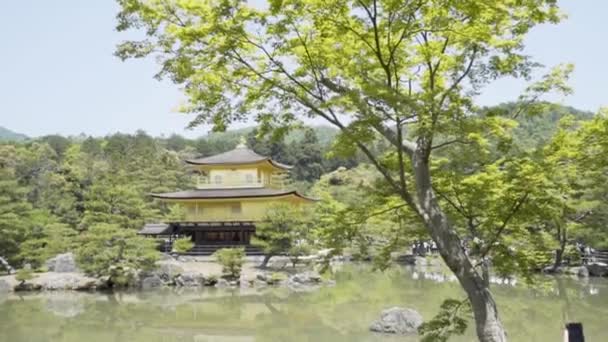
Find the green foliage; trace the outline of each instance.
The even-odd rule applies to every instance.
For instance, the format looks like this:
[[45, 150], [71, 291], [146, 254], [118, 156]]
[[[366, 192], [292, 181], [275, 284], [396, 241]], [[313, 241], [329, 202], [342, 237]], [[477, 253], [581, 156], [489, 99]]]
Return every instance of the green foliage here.
[[78, 232], [64, 223], [50, 222], [44, 222], [40, 223], [39, 229], [35, 229], [29, 237], [21, 244], [19, 258], [25, 262], [29, 263], [34, 267], [39, 267], [43, 265], [46, 260], [58, 254], [64, 253], [72, 250], [77, 246], [78, 240]]
[[194, 247], [194, 243], [189, 237], [185, 237], [183, 238], [179, 238], [174, 241], [172, 246], [173, 252], [180, 253], [184, 253], [189, 251]]
[[164, 217], [164, 221], [167, 222], [176, 222], [185, 220], [186, 216], [186, 209], [181, 205], [176, 204], [174, 205], [169, 206], [168, 211], [165, 215]]
[[413, 240], [427, 239], [428, 236], [399, 198], [386, 189], [377, 171], [370, 164], [361, 164], [355, 168], [351, 169], [341, 168], [333, 172], [323, 175], [320, 181], [315, 184], [311, 191], [321, 200], [316, 204], [314, 216], [315, 226], [313, 233], [315, 239], [321, 242], [325, 248], [333, 248], [339, 251], [347, 248], [355, 259], [366, 260], [372, 258], [378, 268], [384, 269], [391, 263], [390, 254], [395, 251], [410, 245]]
[[300, 260], [301, 257], [306, 256], [311, 254], [312, 250], [311, 246], [307, 243], [305, 242], [301, 242], [295, 245], [294, 245], [289, 249], [288, 254], [294, 268], [296, 265]]
[[[573, 116], [578, 120], [589, 120], [593, 118], [594, 113], [575, 109], [575, 108], [563, 106], [555, 103], [544, 103], [543, 111], [532, 116], [529, 112], [524, 113], [516, 118], [517, 125], [513, 130], [512, 144], [523, 150], [532, 150], [543, 146], [550, 142], [551, 139], [557, 131], [559, 127], [559, 123], [562, 118], [568, 116]], [[508, 103], [486, 108], [487, 115], [504, 115], [518, 110], [518, 103]]]
[[213, 256], [222, 266], [222, 272], [226, 275], [234, 279], [238, 278], [241, 272], [242, 266], [244, 262], [245, 253], [243, 248], [223, 248], [216, 251]]
[[281, 254], [286, 254], [292, 251], [296, 252], [293, 248], [301, 243], [304, 243], [309, 236], [309, 222], [306, 218], [305, 209], [290, 203], [279, 203], [268, 208], [262, 221], [256, 225], [256, 233], [251, 242], [252, 244], [261, 248], [268, 257]]
[[464, 300], [446, 299], [441, 305], [439, 313], [431, 320], [423, 323], [419, 328], [419, 333], [422, 335], [421, 342], [444, 342], [454, 335], [463, 335], [467, 327], [467, 322], [470, 318], [471, 314], [470, 310], [471, 310], [468, 300]]
[[209, 275], [204, 278], [204, 285], [207, 286], [214, 286], [218, 281], [218, 276], [214, 275]]
[[29, 268], [21, 268], [23, 269], [19, 269], [16, 274], [15, 277], [16, 280], [21, 282], [22, 283], [28, 280], [30, 280], [34, 278], [34, 276], [32, 270]]
[[7, 259], [12, 265], [20, 260], [17, 258], [20, 244], [26, 239], [28, 234], [32, 227], [30, 219], [32, 214], [32, 205], [26, 200], [27, 189], [21, 186], [17, 181], [15, 169], [11, 164], [15, 162], [16, 154], [14, 149], [9, 146], [0, 146], [0, 249], [1, 256]]
[[107, 276], [112, 284], [119, 286], [132, 285], [138, 272], [152, 270], [159, 257], [159, 253], [156, 249], [155, 240], [137, 236], [135, 231], [110, 224], [101, 223], [91, 227], [81, 236], [79, 245], [76, 251], [76, 259], [80, 267], [88, 274], [96, 276]]
[[153, 219], [156, 215], [154, 210], [148, 207], [148, 204], [133, 185], [120, 182], [121, 173], [110, 178], [101, 180], [97, 183], [93, 185], [85, 195], [85, 212], [80, 226], [85, 229], [93, 225], [101, 223], [106, 223], [115, 224], [125, 228], [137, 229], [142, 227], [146, 220]]

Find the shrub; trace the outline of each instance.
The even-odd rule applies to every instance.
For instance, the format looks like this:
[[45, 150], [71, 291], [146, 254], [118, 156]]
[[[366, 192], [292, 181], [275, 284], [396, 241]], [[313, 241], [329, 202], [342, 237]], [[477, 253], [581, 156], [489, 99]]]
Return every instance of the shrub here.
[[15, 279], [23, 283], [28, 280], [32, 279], [34, 277], [32, 272], [30, 268], [22, 268], [24, 269], [20, 269], [16, 274]]
[[211, 275], [204, 278], [204, 286], [214, 286], [218, 281], [218, 277], [215, 275]]
[[34, 269], [41, 268], [46, 260], [59, 254], [72, 250], [75, 246], [77, 231], [65, 224], [55, 223], [43, 223], [39, 232], [22, 243], [20, 247], [21, 250], [19, 254], [20, 259], [25, 263], [31, 264]]
[[178, 253], [184, 253], [190, 251], [194, 246], [194, 244], [189, 237], [185, 237], [183, 238], [179, 238], [174, 241], [172, 247], [172, 251]]
[[110, 285], [119, 286], [132, 285], [139, 271], [148, 271], [153, 269], [160, 253], [156, 250], [155, 240], [138, 236], [135, 231], [110, 224], [98, 224], [91, 227], [81, 238], [80, 245], [76, 251], [76, 260], [80, 267], [89, 275], [108, 277]]
[[309, 255], [311, 253], [311, 249], [309, 245], [304, 243], [302, 243], [292, 247], [289, 251], [289, 257], [292, 263], [292, 267], [294, 267], [295, 268], [301, 257]]
[[242, 267], [244, 260], [245, 253], [243, 248], [223, 248], [216, 251], [213, 256], [222, 266], [222, 271], [224, 274], [233, 278], [238, 278], [240, 275]]
[[307, 214], [302, 208], [289, 204], [280, 203], [269, 207], [265, 214], [264, 219], [256, 225], [256, 233], [250, 242], [255, 246], [261, 248], [266, 254], [261, 266], [265, 267], [272, 256], [290, 253], [290, 250], [300, 242], [307, 239], [309, 230], [309, 222], [307, 219]]

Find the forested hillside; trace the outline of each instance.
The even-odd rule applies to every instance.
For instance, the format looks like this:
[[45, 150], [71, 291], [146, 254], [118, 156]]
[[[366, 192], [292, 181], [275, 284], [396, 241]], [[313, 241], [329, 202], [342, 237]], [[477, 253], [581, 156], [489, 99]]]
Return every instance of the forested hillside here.
[[[560, 119], [567, 115], [573, 116], [576, 120], [589, 120], [594, 116], [594, 112], [583, 111], [570, 107], [557, 104], [546, 103], [543, 109], [543, 112], [536, 115], [519, 115], [518, 120], [518, 126], [514, 129], [513, 138], [517, 144], [525, 148], [534, 148], [544, 144], [550, 139], [557, 130]], [[515, 103], [508, 103], [486, 109], [490, 112], [514, 112], [517, 108]]]
[[[325, 127], [306, 127], [295, 131], [278, 141], [258, 137], [256, 127], [222, 133], [214, 133], [199, 139], [188, 139], [178, 135], [158, 139], [141, 132], [134, 134], [116, 134], [104, 137], [70, 138], [54, 135], [21, 142], [7, 142], [0, 144], [0, 251], [14, 264], [30, 263], [38, 266], [49, 256], [78, 247], [90, 233], [111, 235], [126, 229], [134, 240], [134, 233], [146, 222], [159, 222], [174, 215], [170, 207], [149, 198], [148, 193], [173, 191], [192, 187], [195, 179], [183, 161], [188, 158], [217, 154], [234, 148], [242, 137], [257, 152], [294, 166], [292, 180], [298, 189], [319, 198], [322, 218], [316, 238], [337, 248], [345, 248], [362, 257], [369, 257], [372, 253], [383, 257], [397, 246], [407, 246], [413, 239], [424, 238], [425, 234], [412, 214], [393, 205], [398, 201], [388, 189], [375, 168], [369, 166], [365, 157], [357, 153], [337, 155], [329, 152], [338, 131]], [[536, 211], [546, 210], [553, 220], [561, 216], [570, 230], [567, 238], [569, 246], [577, 241], [608, 247], [608, 233], [605, 229], [608, 216], [604, 187], [598, 189], [597, 181], [588, 192], [578, 179], [571, 179], [572, 186], [567, 203], [560, 207], [555, 198], [542, 199], [553, 203], [553, 207], [537, 206]], [[519, 143], [546, 159], [557, 158], [567, 144], [559, 139], [565, 139], [579, 127], [580, 123], [560, 128], [560, 119], [568, 114], [573, 122], [588, 121], [593, 118], [591, 114], [557, 106], [549, 114], [531, 118], [522, 116], [515, 132]], [[502, 181], [485, 170], [485, 180], [478, 179], [464, 180], [469, 187], [460, 191], [490, 191], [484, 186], [495, 186]], [[476, 202], [474, 192], [459, 199], [490, 213], [502, 204]], [[383, 144], [368, 147], [377, 155], [385, 154]], [[555, 192], [562, 191], [555, 187], [552, 194], [535, 194], [541, 202], [541, 196], [557, 196]], [[459, 154], [461, 163], [466, 164], [467, 154]], [[443, 178], [438, 178], [438, 192], [444, 185]], [[533, 216], [529, 224], [535, 225], [539, 217]], [[557, 243], [561, 237], [548, 230], [548, 236], [554, 234]], [[546, 160], [539, 160], [538, 165], [549, 165]], [[576, 173], [562, 176], [577, 178]], [[570, 218], [579, 216], [580, 220], [574, 222]], [[552, 186], [547, 178], [547, 189]], [[506, 160], [503, 167], [510, 167]], [[554, 179], [558, 183], [564, 179]]]
[[[213, 134], [199, 139], [188, 139], [175, 135], [165, 138], [154, 138], [141, 131], [136, 134], [116, 134], [100, 138], [70, 138], [54, 135], [24, 142], [7, 142], [0, 144], [0, 247], [1, 255], [17, 264], [27, 262], [38, 265], [49, 256], [72, 248], [79, 243], [79, 235], [101, 225], [114, 225], [116, 229], [126, 229], [135, 232], [146, 222], [158, 222], [171, 213], [170, 209], [148, 197], [148, 193], [173, 191], [193, 187], [194, 178], [183, 161], [188, 158], [217, 154], [235, 147], [241, 138], [246, 138], [250, 146], [260, 153], [270, 155], [279, 160], [296, 166], [292, 178], [296, 186], [305, 191], [323, 174], [341, 166], [352, 167], [361, 162], [361, 156], [328, 159], [324, 156], [330, 148], [327, 130], [307, 128], [288, 137], [284, 141], [272, 142], [266, 139], [256, 139], [254, 128], [230, 132]], [[326, 144], [321, 144], [317, 136], [318, 131]]]

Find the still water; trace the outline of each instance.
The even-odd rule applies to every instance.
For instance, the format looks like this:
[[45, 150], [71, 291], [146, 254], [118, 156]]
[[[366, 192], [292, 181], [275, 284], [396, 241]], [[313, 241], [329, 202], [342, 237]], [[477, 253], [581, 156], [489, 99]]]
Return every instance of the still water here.
[[[162, 291], [106, 294], [65, 292], [0, 295], [0, 341], [83, 341], [87, 342], [132, 341], [212, 341], [235, 342], [264, 341], [415, 341], [415, 338], [396, 338], [372, 334], [366, 329], [383, 308], [399, 305], [416, 309], [426, 318], [432, 318], [444, 298], [463, 298], [457, 283], [440, 274], [397, 268], [382, 273], [370, 271], [369, 267], [352, 265], [337, 272], [337, 286], [310, 293], [291, 293], [285, 289], [272, 289], [268, 290], [242, 289], [234, 291], [207, 289], [196, 291], [184, 291], [169, 289]], [[533, 289], [522, 286], [494, 285], [493, 289], [511, 341], [561, 341], [562, 327], [565, 320], [583, 322], [587, 341], [608, 341], [608, 279], [580, 280], [546, 277]], [[474, 341], [473, 330], [470, 326], [467, 335], [452, 339], [456, 341]]]

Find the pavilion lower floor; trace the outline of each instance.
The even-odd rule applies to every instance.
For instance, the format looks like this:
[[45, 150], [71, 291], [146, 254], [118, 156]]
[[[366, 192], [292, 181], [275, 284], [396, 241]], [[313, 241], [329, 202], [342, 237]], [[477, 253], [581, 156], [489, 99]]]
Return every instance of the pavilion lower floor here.
[[191, 251], [184, 253], [190, 255], [210, 255], [218, 249], [222, 248], [239, 247], [243, 247], [247, 255], [260, 255], [263, 253], [258, 248], [251, 245], [251, 239], [255, 232], [255, 226], [253, 222], [172, 222], [164, 224], [147, 224], [140, 232], [141, 235], [154, 236], [163, 240], [161, 250], [168, 252], [172, 250], [172, 244], [175, 239], [180, 238], [190, 238], [194, 245]]
[[177, 224], [174, 231], [175, 235], [185, 237], [190, 237], [193, 242], [197, 245], [249, 245], [252, 237], [255, 232], [255, 226], [250, 222], [196, 222], [192, 223], [181, 223]]

